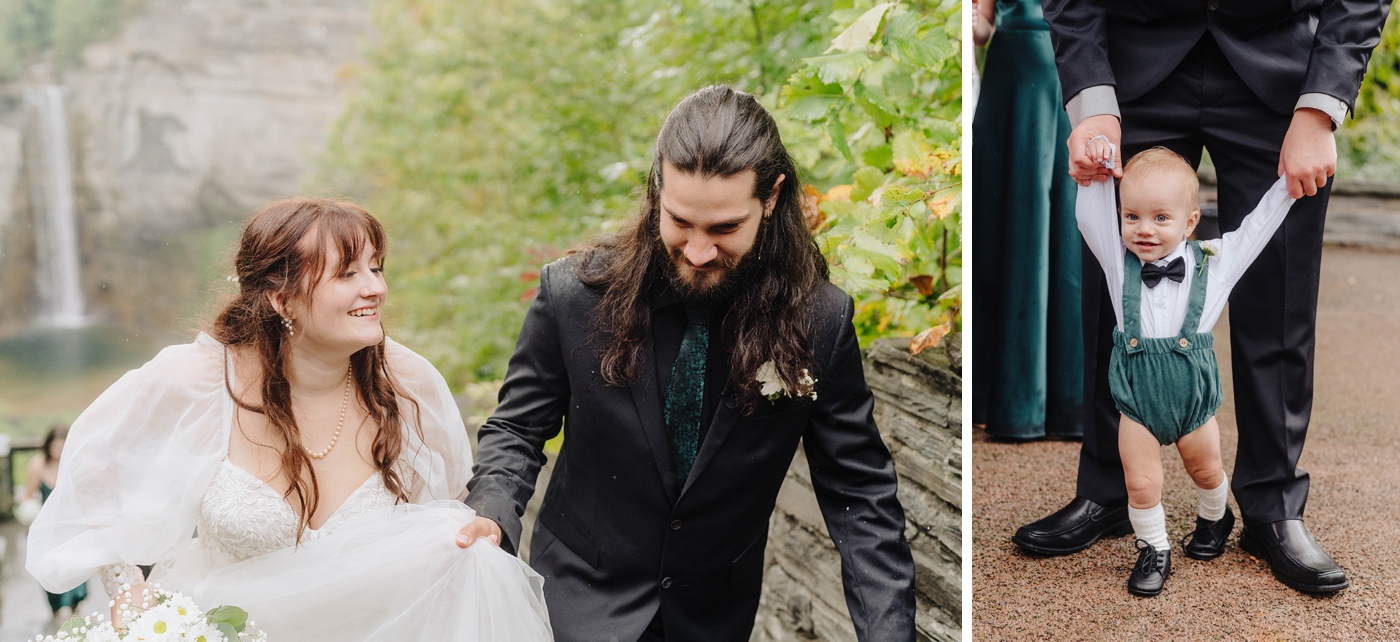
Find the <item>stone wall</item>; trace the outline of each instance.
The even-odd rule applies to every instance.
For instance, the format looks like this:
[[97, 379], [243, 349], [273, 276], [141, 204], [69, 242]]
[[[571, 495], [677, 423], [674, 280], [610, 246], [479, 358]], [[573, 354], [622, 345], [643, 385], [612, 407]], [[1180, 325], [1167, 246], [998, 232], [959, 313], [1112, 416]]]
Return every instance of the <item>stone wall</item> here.
[[[876, 397], [875, 418], [893, 455], [899, 479], [899, 496], [907, 517], [906, 533], [916, 565], [916, 620], [919, 640], [956, 642], [961, 639], [961, 481], [962, 461], [961, 390], [959, 337], [946, 339], [951, 350], [931, 349], [911, 359], [904, 340], [879, 340], [870, 349], [866, 363], [866, 378]], [[839, 555], [831, 542], [814, 495], [805, 458], [800, 449], [778, 498], [777, 509], [771, 519], [762, 602], [752, 640], [764, 642], [856, 640], [842, 590]]]

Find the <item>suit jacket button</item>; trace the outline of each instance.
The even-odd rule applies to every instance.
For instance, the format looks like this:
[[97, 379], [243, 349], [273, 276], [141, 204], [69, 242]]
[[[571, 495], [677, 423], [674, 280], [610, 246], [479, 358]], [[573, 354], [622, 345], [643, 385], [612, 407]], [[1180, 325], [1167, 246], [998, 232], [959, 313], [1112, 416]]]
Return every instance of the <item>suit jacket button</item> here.
[[673, 581], [671, 577], [664, 577], [661, 582], [661, 588], [665, 589], [669, 589], [672, 585]]
[[1207, 7], [1210, 10], [1217, 10], [1219, 7], [1219, 0], [1209, 0]]
[[676, 531], [680, 530], [682, 528], [682, 524], [681, 520], [674, 520], [669, 525], [671, 530]]

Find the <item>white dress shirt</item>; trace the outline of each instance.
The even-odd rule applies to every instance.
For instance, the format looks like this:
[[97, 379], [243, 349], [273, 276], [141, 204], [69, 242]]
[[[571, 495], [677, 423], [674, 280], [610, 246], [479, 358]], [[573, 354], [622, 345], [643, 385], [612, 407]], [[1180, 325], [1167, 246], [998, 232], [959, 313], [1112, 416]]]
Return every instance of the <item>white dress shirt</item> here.
[[[1264, 195], [1258, 205], [1243, 221], [1239, 229], [1225, 234], [1219, 239], [1201, 242], [1202, 247], [1210, 250], [1205, 300], [1197, 332], [1209, 332], [1217, 321], [1234, 286], [1280, 226], [1295, 200], [1289, 196], [1283, 179], [1279, 179]], [[1127, 247], [1122, 237], [1119, 216], [1116, 210], [1113, 181], [1096, 181], [1087, 187], [1079, 186], [1076, 207], [1078, 226], [1088, 246], [1099, 262], [1105, 274], [1119, 329], [1124, 330], [1123, 287]], [[1142, 336], [1146, 338], [1173, 337], [1179, 335], [1188, 310], [1192, 283], [1197, 273], [1196, 257], [1184, 240], [1165, 258], [1152, 262], [1163, 267], [1176, 257], [1183, 257], [1187, 273], [1180, 284], [1165, 277], [1153, 288], [1142, 285], [1139, 317]]]

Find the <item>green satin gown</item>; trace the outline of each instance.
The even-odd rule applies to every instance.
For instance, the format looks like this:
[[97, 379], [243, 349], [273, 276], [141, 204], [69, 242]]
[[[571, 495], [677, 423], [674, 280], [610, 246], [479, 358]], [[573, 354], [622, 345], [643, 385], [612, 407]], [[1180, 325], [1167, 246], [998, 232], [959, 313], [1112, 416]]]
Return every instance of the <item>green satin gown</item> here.
[[1071, 129], [1064, 108], [1048, 28], [1039, 3], [1033, 0], [997, 0], [996, 30], [986, 52], [981, 89], [973, 124], [972, 163], [973, 308], [973, 422], [986, 424], [989, 435], [1010, 440], [1081, 436], [1083, 365], [1080, 283], [1081, 240], [1074, 214], [1076, 186], [1068, 175], [1067, 139]]

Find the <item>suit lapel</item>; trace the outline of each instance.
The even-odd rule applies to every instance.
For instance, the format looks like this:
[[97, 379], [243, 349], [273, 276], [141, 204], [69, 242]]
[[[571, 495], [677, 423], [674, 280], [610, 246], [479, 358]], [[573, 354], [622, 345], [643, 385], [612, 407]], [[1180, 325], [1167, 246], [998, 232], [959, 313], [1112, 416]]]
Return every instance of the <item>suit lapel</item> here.
[[714, 416], [701, 444], [693, 467], [681, 493], [682, 495], [703, 472], [707, 465], [713, 458], [727, 436], [741, 417], [742, 409], [736, 397], [737, 393], [732, 380], [727, 380], [716, 406]]
[[662, 407], [663, 401], [655, 373], [654, 356], [648, 354], [642, 370], [643, 376], [630, 386], [632, 396], [645, 437], [669, 499], [674, 504], [678, 498], [674, 472], [670, 451], [669, 440], [666, 434]]

